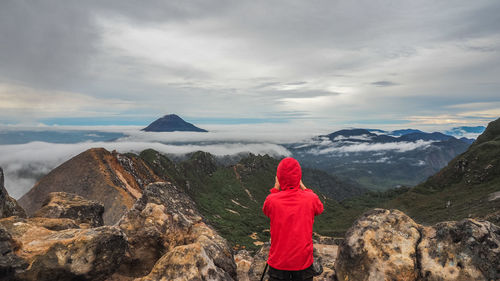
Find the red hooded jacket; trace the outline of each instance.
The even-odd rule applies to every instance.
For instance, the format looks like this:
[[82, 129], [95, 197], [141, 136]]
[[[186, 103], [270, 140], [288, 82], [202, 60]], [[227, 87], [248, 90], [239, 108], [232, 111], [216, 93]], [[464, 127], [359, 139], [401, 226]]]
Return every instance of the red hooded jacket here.
[[277, 169], [277, 175], [281, 191], [279, 191], [273, 188], [263, 204], [263, 213], [270, 218], [271, 232], [271, 246], [268, 259], [268, 264], [275, 269], [284, 270], [302, 270], [308, 268], [313, 262], [313, 249], [312, 232], [314, 220], [314, 216], [321, 214], [323, 211], [323, 205], [316, 194], [309, 189], [303, 190], [299, 187], [302, 174], [300, 166], [297, 160], [289, 157], [282, 160]]

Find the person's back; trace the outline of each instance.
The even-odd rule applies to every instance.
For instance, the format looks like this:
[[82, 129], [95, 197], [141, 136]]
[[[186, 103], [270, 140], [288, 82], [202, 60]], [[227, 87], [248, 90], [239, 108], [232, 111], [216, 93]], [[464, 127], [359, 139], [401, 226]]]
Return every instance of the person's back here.
[[323, 210], [323, 206], [317, 195], [310, 190], [305, 188], [301, 183], [301, 171], [299, 163], [294, 158], [285, 158], [280, 163], [277, 170], [277, 186], [270, 191], [272, 192], [266, 199], [263, 208], [265, 215], [269, 217], [271, 222], [271, 247], [268, 260], [271, 280], [278, 280], [273, 278], [272, 273], [277, 272], [283, 275], [290, 274], [288, 271], [294, 272], [303, 271], [309, 268], [313, 262], [313, 252], [312, 231], [314, 220], [314, 216], [319, 215]]

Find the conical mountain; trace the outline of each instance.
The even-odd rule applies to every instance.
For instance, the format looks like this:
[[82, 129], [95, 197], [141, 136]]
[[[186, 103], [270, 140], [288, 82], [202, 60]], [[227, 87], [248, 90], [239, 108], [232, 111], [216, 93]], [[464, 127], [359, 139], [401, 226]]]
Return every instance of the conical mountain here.
[[149, 132], [170, 132], [179, 131], [200, 132], [207, 132], [207, 130], [201, 129], [190, 123], [185, 121], [177, 115], [173, 114], [169, 114], [162, 117], [158, 119], [142, 130]]
[[447, 166], [421, 184], [389, 203], [389, 207], [399, 208], [418, 220], [422, 222], [431, 223], [444, 220], [457, 220], [468, 217], [486, 218], [498, 224], [500, 207], [500, 118], [491, 122], [486, 129], [469, 148], [468, 150], [451, 160]]

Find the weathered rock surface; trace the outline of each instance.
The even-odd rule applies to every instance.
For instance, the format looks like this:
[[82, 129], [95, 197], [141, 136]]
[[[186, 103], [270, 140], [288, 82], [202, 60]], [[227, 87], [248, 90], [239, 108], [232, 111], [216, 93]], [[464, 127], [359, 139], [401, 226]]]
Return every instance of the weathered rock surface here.
[[230, 247], [225, 240], [203, 222], [192, 200], [182, 191], [170, 183], [155, 183], [147, 186], [144, 190], [142, 196], [118, 223], [118, 227], [126, 234], [129, 249], [120, 269], [113, 278], [124, 277], [139, 277], [140, 280], [232, 280], [236, 278], [236, 268]]
[[410, 218], [398, 210], [391, 210], [375, 209], [364, 214], [356, 221], [351, 229], [347, 232], [345, 241], [339, 246], [339, 256], [335, 268], [338, 280], [454, 280], [458, 281], [473, 280], [500, 280], [500, 228], [489, 222], [468, 219], [458, 222], [443, 222], [430, 227], [425, 227], [417, 224]]
[[110, 152], [102, 148], [92, 148], [76, 156], [62, 164], [38, 181], [32, 189], [19, 199], [19, 203], [26, 211], [28, 215], [32, 215], [41, 208], [49, 193], [54, 192], [65, 192], [77, 194], [87, 199], [97, 201], [103, 204], [105, 208], [103, 216], [104, 223], [108, 225], [116, 223], [126, 211], [130, 209], [141, 195], [144, 185], [160, 180], [154, 173], [140, 158], [130, 155], [125, 155], [114, 152]]
[[[2, 253], [0, 260], [2, 276], [9, 276], [4, 280], [103, 280], [117, 269], [124, 255], [126, 247], [126, 241], [122, 232], [116, 227], [107, 226], [89, 229], [69, 229], [58, 231], [50, 230], [37, 224], [30, 220], [16, 217], [0, 219], [0, 246]], [[4, 263], [5, 259], [13, 261]]]
[[336, 264], [336, 270], [339, 280], [415, 280], [417, 276], [417, 270], [416, 249], [420, 238], [419, 227], [413, 220], [403, 213], [397, 210], [391, 210], [375, 209], [362, 215], [346, 233], [346, 239], [341, 243], [338, 260]]
[[26, 214], [23, 208], [18, 204], [16, 200], [9, 196], [7, 191], [4, 186], [4, 174], [2, 168], [0, 168], [0, 218], [2, 218], [12, 216], [26, 217]]
[[[238, 280], [251, 281], [260, 279], [264, 270], [269, 252], [270, 244], [266, 243], [252, 258], [246, 251], [241, 251], [235, 255], [235, 260], [238, 266]], [[314, 242], [314, 257], [315, 263], [320, 263], [323, 267], [323, 273], [315, 278], [315, 280], [335, 280], [335, 272], [334, 265], [337, 258], [338, 246], [330, 244], [321, 244]], [[267, 273], [264, 280], [268, 280]]]
[[103, 221], [104, 205], [98, 202], [87, 200], [80, 196], [75, 194], [62, 192], [51, 192], [48, 196], [41, 209], [34, 213], [33, 217], [56, 218], [67, 218], [75, 220], [79, 224], [87, 224], [91, 227], [103, 226]]
[[472, 219], [466, 219], [459, 222], [447, 222], [439, 223], [432, 227], [425, 227], [423, 233], [422, 241], [418, 247], [420, 263], [421, 276], [423, 280], [435, 281], [442, 280], [454, 280], [458, 281], [473, 280], [500, 280], [500, 227], [497, 226], [487, 221], [479, 221]]
[[23, 271], [28, 265], [24, 260], [16, 255], [15, 252], [20, 246], [12, 239], [12, 237], [4, 227], [0, 226], [0, 280], [15, 280], [15, 276], [17, 272]]

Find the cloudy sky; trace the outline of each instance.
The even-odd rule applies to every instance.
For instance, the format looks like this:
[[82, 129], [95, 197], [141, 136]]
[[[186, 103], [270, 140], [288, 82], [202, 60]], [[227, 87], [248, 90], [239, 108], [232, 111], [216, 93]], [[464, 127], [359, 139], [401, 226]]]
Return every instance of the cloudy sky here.
[[372, 1], [291, 1], [137, 1], [127, 0], [105, 1], [37, 1], [5, 0], [0, 2], [0, 124], [121, 125], [144, 125], [166, 113], [176, 113], [197, 124], [252, 124], [265, 122], [322, 126], [407, 127], [482, 125], [500, 116], [500, 1]]

